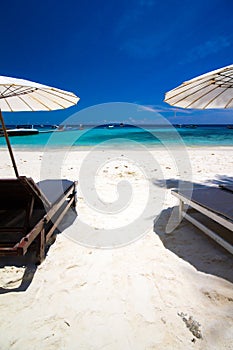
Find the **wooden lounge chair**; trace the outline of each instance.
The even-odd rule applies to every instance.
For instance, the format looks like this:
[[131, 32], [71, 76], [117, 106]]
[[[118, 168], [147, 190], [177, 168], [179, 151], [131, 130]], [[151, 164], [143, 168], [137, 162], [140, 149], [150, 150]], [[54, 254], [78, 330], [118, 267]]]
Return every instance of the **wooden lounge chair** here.
[[[227, 250], [233, 255], [233, 186], [222, 186], [220, 187], [209, 187], [194, 189], [190, 199], [190, 193], [185, 191], [179, 192], [176, 190], [172, 190], [172, 194], [178, 198], [180, 202], [179, 209], [180, 222], [183, 217], [189, 221]], [[184, 209], [188, 206], [187, 210]]]
[[66, 180], [46, 180], [42, 181], [37, 184], [30, 178], [21, 176], [16, 179], [0, 179], [0, 256], [16, 256], [25, 255], [29, 248], [35, 250], [37, 263], [40, 263], [45, 258], [45, 246], [60, 222], [68, 210], [71, 206], [75, 207], [76, 189], [76, 183]]

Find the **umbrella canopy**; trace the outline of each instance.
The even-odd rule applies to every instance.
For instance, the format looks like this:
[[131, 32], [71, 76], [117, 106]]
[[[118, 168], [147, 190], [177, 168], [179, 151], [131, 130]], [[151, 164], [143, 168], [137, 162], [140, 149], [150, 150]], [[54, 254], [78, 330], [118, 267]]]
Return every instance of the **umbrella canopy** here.
[[77, 96], [70, 92], [65, 91], [37, 83], [26, 80], [1, 76], [0, 77], [0, 109], [7, 112], [22, 111], [48, 111], [67, 108], [78, 103], [79, 99]]
[[0, 119], [13, 165], [17, 177], [19, 176], [13, 154], [3, 118], [1, 111], [11, 112], [18, 111], [24, 112], [25, 111], [48, 111], [67, 108], [78, 103], [79, 99], [75, 94], [62, 90], [26, 80], [15, 78], [0, 76]]
[[233, 108], [233, 64], [228, 66], [224, 67], [202, 75], [188, 81], [184, 82], [179, 86], [165, 94], [165, 102], [171, 105], [184, 108], [203, 109]]

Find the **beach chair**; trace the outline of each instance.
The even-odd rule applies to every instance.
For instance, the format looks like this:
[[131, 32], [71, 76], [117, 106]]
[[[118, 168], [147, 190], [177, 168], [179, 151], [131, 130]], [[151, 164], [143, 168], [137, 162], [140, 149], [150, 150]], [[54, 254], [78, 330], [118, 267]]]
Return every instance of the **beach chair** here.
[[31, 178], [21, 176], [15, 179], [0, 179], [0, 257], [11, 256], [24, 256], [29, 249], [35, 252], [36, 263], [41, 263], [45, 256], [45, 247], [58, 225], [70, 207], [75, 207], [76, 191], [76, 183], [68, 180], [45, 180], [36, 184]]
[[186, 191], [179, 192], [176, 190], [172, 190], [172, 194], [179, 199], [179, 217], [180, 221], [184, 218], [197, 227], [232, 254], [233, 254], [233, 186], [220, 186], [218, 187], [207, 187], [194, 189], [191, 195]]

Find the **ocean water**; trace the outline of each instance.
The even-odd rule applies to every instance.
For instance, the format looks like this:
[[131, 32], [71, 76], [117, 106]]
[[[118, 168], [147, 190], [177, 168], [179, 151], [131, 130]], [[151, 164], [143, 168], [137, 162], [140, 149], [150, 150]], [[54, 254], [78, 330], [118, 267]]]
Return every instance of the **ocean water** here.
[[[177, 127], [161, 126], [142, 126], [138, 127], [132, 126], [127, 126], [121, 127], [119, 124], [112, 127], [106, 126], [90, 127], [85, 126], [83, 130], [79, 130], [78, 127], [71, 127], [67, 128], [63, 131], [55, 131], [54, 129], [44, 128], [39, 128], [39, 134], [27, 136], [14, 136], [10, 137], [11, 144], [15, 148], [25, 148], [30, 149], [34, 148], [55, 147], [74, 147], [87, 146], [104, 145], [123, 146], [139, 144], [154, 147], [162, 144], [173, 145], [184, 142], [188, 146], [233, 146], [233, 130], [225, 125], [199, 125], [195, 126], [185, 125]], [[5, 137], [0, 137], [0, 147], [6, 147]]]

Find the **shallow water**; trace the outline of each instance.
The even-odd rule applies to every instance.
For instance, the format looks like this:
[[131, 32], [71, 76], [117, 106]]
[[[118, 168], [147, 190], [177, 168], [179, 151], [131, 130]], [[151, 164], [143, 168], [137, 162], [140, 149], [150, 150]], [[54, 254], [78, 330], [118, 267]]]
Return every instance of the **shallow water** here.
[[[86, 127], [81, 131], [74, 127], [64, 131], [56, 131], [43, 128], [39, 129], [39, 134], [27, 136], [15, 136], [10, 138], [11, 144], [17, 148], [25, 148], [62, 147], [89, 146], [102, 145], [109, 145], [118, 147], [123, 146], [127, 146], [138, 144], [148, 146], [153, 146], [165, 144], [172, 145], [180, 144], [184, 143], [188, 146], [233, 146], [233, 129], [229, 129], [226, 125], [210, 125], [206, 126], [200, 125], [193, 128], [185, 126], [181, 127], [159, 127], [155, 126], [135, 127], [115, 127], [111, 128], [105, 127], [98, 127], [94, 128]], [[6, 146], [5, 138], [0, 136], [0, 147]]]

